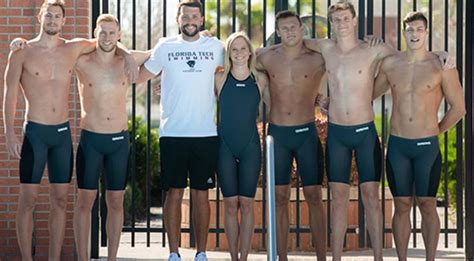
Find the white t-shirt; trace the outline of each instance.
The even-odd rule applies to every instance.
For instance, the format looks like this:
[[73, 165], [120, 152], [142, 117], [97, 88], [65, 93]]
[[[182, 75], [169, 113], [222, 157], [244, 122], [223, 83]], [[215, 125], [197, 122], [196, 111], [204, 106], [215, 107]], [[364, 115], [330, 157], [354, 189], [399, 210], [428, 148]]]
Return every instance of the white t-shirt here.
[[162, 72], [161, 76], [160, 133], [160, 137], [208, 137], [217, 135], [215, 120], [214, 74], [217, 67], [223, 65], [224, 55], [224, 45], [217, 38], [200, 36], [199, 40], [191, 42], [186, 41], [180, 36], [162, 38], [154, 48], [149, 59], [144, 65], [147, 70], [156, 75]]

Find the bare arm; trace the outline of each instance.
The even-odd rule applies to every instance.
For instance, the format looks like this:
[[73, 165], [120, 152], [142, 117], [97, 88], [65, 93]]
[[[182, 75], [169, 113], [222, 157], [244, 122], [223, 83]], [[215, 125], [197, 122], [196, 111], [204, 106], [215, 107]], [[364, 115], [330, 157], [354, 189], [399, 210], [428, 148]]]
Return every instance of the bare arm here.
[[458, 76], [457, 69], [452, 69], [450, 70], [443, 71], [442, 90], [446, 100], [450, 107], [439, 124], [440, 133], [443, 133], [453, 126], [463, 117], [466, 112], [463, 94], [461, 85]]
[[20, 158], [21, 144], [16, 136], [14, 129], [14, 122], [18, 95], [20, 87], [20, 80], [21, 76], [24, 57], [24, 50], [14, 52], [10, 52], [6, 69], [4, 77], [4, 95], [3, 108], [4, 128], [6, 139], [7, 148], [10, 155], [16, 158]]
[[138, 66], [140, 66], [147, 60], [148, 60], [150, 56], [152, 51], [151, 50], [145, 51], [131, 50], [133, 51], [130, 51]]
[[308, 49], [318, 52], [322, 53], [321, 46], [321, 41], [324, 41], [320, 39], [305, 39], [304, 38], [303, 43]]
[[139, 71], [138, 79], [137, 79], [136, 83], [139, 84], [147, 81], [155, 77], [156, 75], [151, 72], [143, 65], [141, 65]]
[[374, 88], [373, 91], [373, 95], [372, 99], [374, 100], [380, 96], [387, 92], [390, 87], [387, 76], [384, 70], [384, 63], [383, 61], [380, 67], [379, 72], [375, 80]]
[[225, 79], [223, 72], [224, 71], [217, 71], [215, 74], [215, 84], [214, 88], [215, 94], [217, 98], [218, 99], [224, 83]]

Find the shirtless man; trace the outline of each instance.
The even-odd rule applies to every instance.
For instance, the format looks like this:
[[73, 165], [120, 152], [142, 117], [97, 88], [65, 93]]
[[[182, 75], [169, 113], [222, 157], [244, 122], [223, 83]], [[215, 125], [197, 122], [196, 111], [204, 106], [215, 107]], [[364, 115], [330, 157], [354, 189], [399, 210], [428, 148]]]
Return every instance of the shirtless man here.
[[[456, 69], [447, 70], [443, 71], [437, 56], [426, 50], [426, 41], [428, 33], [426, 17], [420, 12], [411, 12], [403, 19], [404, 36], [408, 50], [393, 56], [388, 57], [383, 60], [374, 90], [374, 96], [379, 97], [390, 87], [393, 101], [391, 123], [391, 135], [389, 140], [387, 156], [387, 168], [389, 185], [395, 201], [395, 212], [393, 218], [393, 232], [399, 260], [407, 260], [407, 251], [411, 228], [410, 223], [410, 212], [414, 196], [422, 214], [422, 231], [426, 252], [426, 260], [434, 260], [440, 231], [440, 223], [436, 207], [436, 194], [438, 190], [441, 172], [441, 155], [439, 149], [438, 136], [454, 126], [465, 114], [465, 107], [462, 89]], [[451, 106], [440, 122], [438, 119], [438, 111], [443, 97]]]
[[276, 209], [277, 227], [277, 250], [280, 261], [287, 260], [287, 241], [289, 225], [288, 205], [290, 196], [290, 181], [293, 159], [297, 161], [297, 169], [302, 181], [304, 195], [309, 208], [312, 239], [316, 246], [318, 260], [326, 260], [326, 229], [322, 199], [321, 185], [323, 178], [323, 159], [322, 148], [315, 125], [314, 104], [320, 88], [320, 84], [325, 73], [325, 64], [321, 55], [304, 47], [303, 42], [304, 29], [298, 15], [290, 11], [282, 11], [276, 15], [276, 31], [282, 42], [281, 44], [259, 50], [257, 57], [258, 66], [267, 72], [269, 79], [269, 88], [271, 105], [268, 134], [274, 136], [275, 146]]
[[[115, 53], [120, 35], [119, 23], [116, 17], [109, 14], [105, 14], [98, 17], [94, 34], [97, 39], [96, 48], [94, 52], [81, 56], [77, 61], [75, 69], [80, 83], [79, 90], [81, 101], [81, 137], [77, 152], [76, 165], [78, 192], [78, 196], [74, 214], [74, 228], [76, 247], [78, 254], [78, 260], [89, 260], [88, 249], [88, 241], [92, 207], [96, 198], [99, 178], [103, 166], [105, 167], [107, 218], [106, 222], [108, 241], [108, 260], [116, 260], [117, 253], [123, 224], [123, 200], [128, 171], [129, 143], [126, 104], [127, 93], [130, 83], [123, 71], [124, 59]], [[132, 51], [135, 61], [140, 65], [149, 57], [149, 52]]]
[[343, 246], [347, 225], [347, 210], [349, 198], [352, 152], [355, 151], [361, 191], [361, 197], [365, 207], [368, 230], [376, 260], [382, 260], [382, 218], [378, 195], [381, 173], [380, 161], [381, 157], [381, 149], [373, 121], [374, 117], [371, 101], [377, 64], [385, 57], [395, 54], [395, 50], [384, 44], [369, 48], [367, 44], [357, 39], [356, 35], [357, 19], [354, 6], [346, 1], [339, 1], [329, 7], [328, 16], [335, 34], [335, 39], [312, 39], [303, 41], [306, 47], [321, 52], [326, 62], [329, 85], [329, 115], [328, 138], [326, 143], [328, 176], [332, 193], [331, 210], [333, 217], [331, 223], [332, 233], [331, 244], [333, 251], [333, 260], [341, 260]]
[[[78, 57], [82, 54], [93, 51], [95, 47], [95, 42], [79, 39], [69, 41], [59, 37], [59, 33], [65, 22], [65, 5], [60, 1], [45, 1], [40, 10], [38, 17], [41, 24], [41, 30], [38, 36], [30, 41], [24, 49], [12, 51], [9, 56], [5, 74], [5, 89], [3, 105], [5, 136], [9, 155], [15, 158], [20, 158], [20, 191], [16, 221], [17, 238], [23, 260], [32, 260], [32, 249], [33, 211], [39, 192], [40, 184], [46, 162], [48, 163], [48, 173], [50, 184], [50, 201], [49, 230], [50, 234], [49, 255], [49, 260], [60, 260], [61, 248], [65, 229], [67, 197], [72, 171], [72, 146], [68, 118], [68, 108], [71, 78], [74, 66]], [[24, 134], [24, 143], [20, 143], [14, 131], [14, 123], [18, 94], [21, 87], [26, 103]]]

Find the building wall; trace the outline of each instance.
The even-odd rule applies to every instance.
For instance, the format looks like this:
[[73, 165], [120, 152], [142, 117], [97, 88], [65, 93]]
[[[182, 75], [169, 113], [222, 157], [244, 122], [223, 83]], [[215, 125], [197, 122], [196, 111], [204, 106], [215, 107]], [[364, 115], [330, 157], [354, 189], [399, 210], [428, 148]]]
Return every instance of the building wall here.
[[[0, 260], [11, 260], [20, 255], [16, 237], [15, 226], [15, 216], [19, 191], [18, 160], [9, 157], [6, 148], [3, 124], [0, 129]], [[39, 24], [36, 17], [43, 0], [0, 0], [0, 85], [2, 89], [0, 96], [3, 102], [4, 74], [9, 51], [9, 42], [16, 37], [30, 39], [39, 33]], [[34, 238], [33, 242], [35, 255], [41, 257], [35, 260], [46, 260], [48, 252], [48, 240], [49, 192], [48, 188], [47, 171], [41, 184], [40, 195], [34, 213]], [[66, 0], [66, 25], [63, 29], [63, 38], [70, 39], [76, 37], [89, 37], [90, 27], [90, 0]], [[72, 260], [74, 251], [72, 218], [73, 214], [73, 203], [75, 199], [75, 180], [73, 176], [68, 197], [66, 232], [63, 247], [63, 260]], [[70, 121], [74, 144], [78, 143], [78, 125], [80, 113], [80, 108], [75, 80], [72, 80], [70, 96]], [[21, 131], [24, 117], [24, 102], [20, 94], [15, 122], [16, 134], [21, 135]], [[0, 119], [3, 121], [3, 111]]]

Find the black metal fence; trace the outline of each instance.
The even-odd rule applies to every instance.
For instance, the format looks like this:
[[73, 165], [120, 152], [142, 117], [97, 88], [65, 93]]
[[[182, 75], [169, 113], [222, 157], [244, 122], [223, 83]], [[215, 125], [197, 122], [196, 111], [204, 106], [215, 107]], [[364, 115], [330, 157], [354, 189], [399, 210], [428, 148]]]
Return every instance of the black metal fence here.
[[[354, 5], [358, 8], [359, 25], [358, 32], [360, 38], [367, 34], [374, 34], [382, 37], [390, 44], [399, 49], [403, 49], [400, 26], [402, 18], [407, 11], [420, 10], [428, 15], [430, 33], [428, 45], [430, 50], [445, 50], [456, 56], [459, 75], [464, 87], [467, 112], [465, 119], [456, 125], [454, 137], [444, 134], [443, 178], [441, 182], [444, 186], [443, 197], [438, 200], [438, 207], [444, 207], [444, 219], [441, 223], [441, 231], [445, 244], [447, 248], [450, 234], [456, 234], [456, 247], [461, 248], [465, 247], [466, 259], [474, 260], [474, 211], [473, 138], [474, 134], [473, 105], [474, 95], [472, 91], [473, 83], [474, 16], [473, 1], [467, 0], [429, 0], [419, 1], [353, 0]], [[252, 0], [201, 0], [205, 7], [205, 28], [212, 32], [219, 38], [224, 39], [230, 32], [245, 30], [256, 45], [266, 46], [273, 29], [272, 19], [279, 10], [291, 9], [310, 18], [310, 37], [332, 37], [329, 21], [324, 24], [318, 23], [316, 17], [325, 17], [332, 0]], [[100, 13], [112, 13], [118, 17], [122, 26], [122, 35], [129, 34], [127, 45], [133, 49], [151, 49], [160, 37], [169, 36], [169, 29], [177, 31], [174, 20], [176, 14], [170, 6], [176, 5], [178, 1], [154, 0], [141, 1], [133, 0], [102, 0], [92, 1], [92, 28], [95, 28], [95, 20]], [[131, 161], [131, 223], [122, 230], [131, 234], [131, 246], [135, 245], [136, 233], [146, 233], [147, 246], [150, 246], [151, 233], [161, 233], [163, 247], [166, 241], [164, 226], [152, 227], [150, 207], [158, 202], [153, 202], [151, 161], [158, 159], [151, 158], [151, 141], [153, 119], [158, 113], [153, 110], [152, 83], [148, 82], [142, 90], [133, 84], [131, 99], [132, 138], [136, 136], [137, 107], [144, 110], [147, 135], [145, 167], [146, 177], [146, 187], [145, 191], [146, 209], [145, 226], [136, 226], [137, 219], [135, 215], [137, 166], [137, 143], [135, 138], [132, 140]], [[448, 189], [450, 179], [449, 158], [450, 151], [449, 140], [455, 139], [454, 175], [456, 191], [454, 200], [456, 207], [455, 218], [456, 227], [449, 227], [449, 215], [450, 193]], [[385, 95], [373, 109], [381, 116], [380, 125], [381, 144], [385, 150], [387, 142], [387, 105]], [[363, 206], [359, 200], [358, 229], [349, 228], [347, 233], [359, 233], [359, 247], [365, 247], [369, 245], [366, 234]], [[96, 203], [93, 214], [92, 237], [92, 257], [98, 257], [99, 233], [99, 211]], [[297, 225], [290, 228], [290, 233], [296, 233], [296, 245], [299, 246], [301, 233], [310, 233], [309, 228], [300, 226], [299, 203], [297, 201]], [[106, 246], [105, 219], [106, 213], [105, 200], [101, 199], [100, 216], [102, 232], [101, 245]], [[219, 238], [225, 232], [219, 225], [219, 204], [216, 204], [216, 224], [208, 233], [216, 233], [216, 247], [220, 244]], [[416, 234], [422, 231], [416, 224], [416, 208], [413, 213], [413, 247], [417, 247]], [[266, 234], [264, 210], [261, 217], [262, 225], [254, 232]], [[385, 221], [385, 185], [381, 187], [383, 217]], [[190, 246], [195, 245], [191, 228], [183, 228], [181, 233], [190, 233]], [[330, 201], [328, 200], [327, 220], [330, 220]], [[386, 227], [384, 222], [384, 233], [391, 233], [391, 229]], [[385, 161], [382, 157], [381, 162], [385, 174]], [[382, 175], [382, 184], [386, 183], [385, 175]], [[219, 202], [219, 189], [215, 195]], [[261, 207], [265, 210], [265, 197]], [[299, 189], [296, 189], [297, 196], [299, 200]], [[328, 239], [331, 231], [328, 226]], [[447, 111], [447, 102], [443, 108]]]

